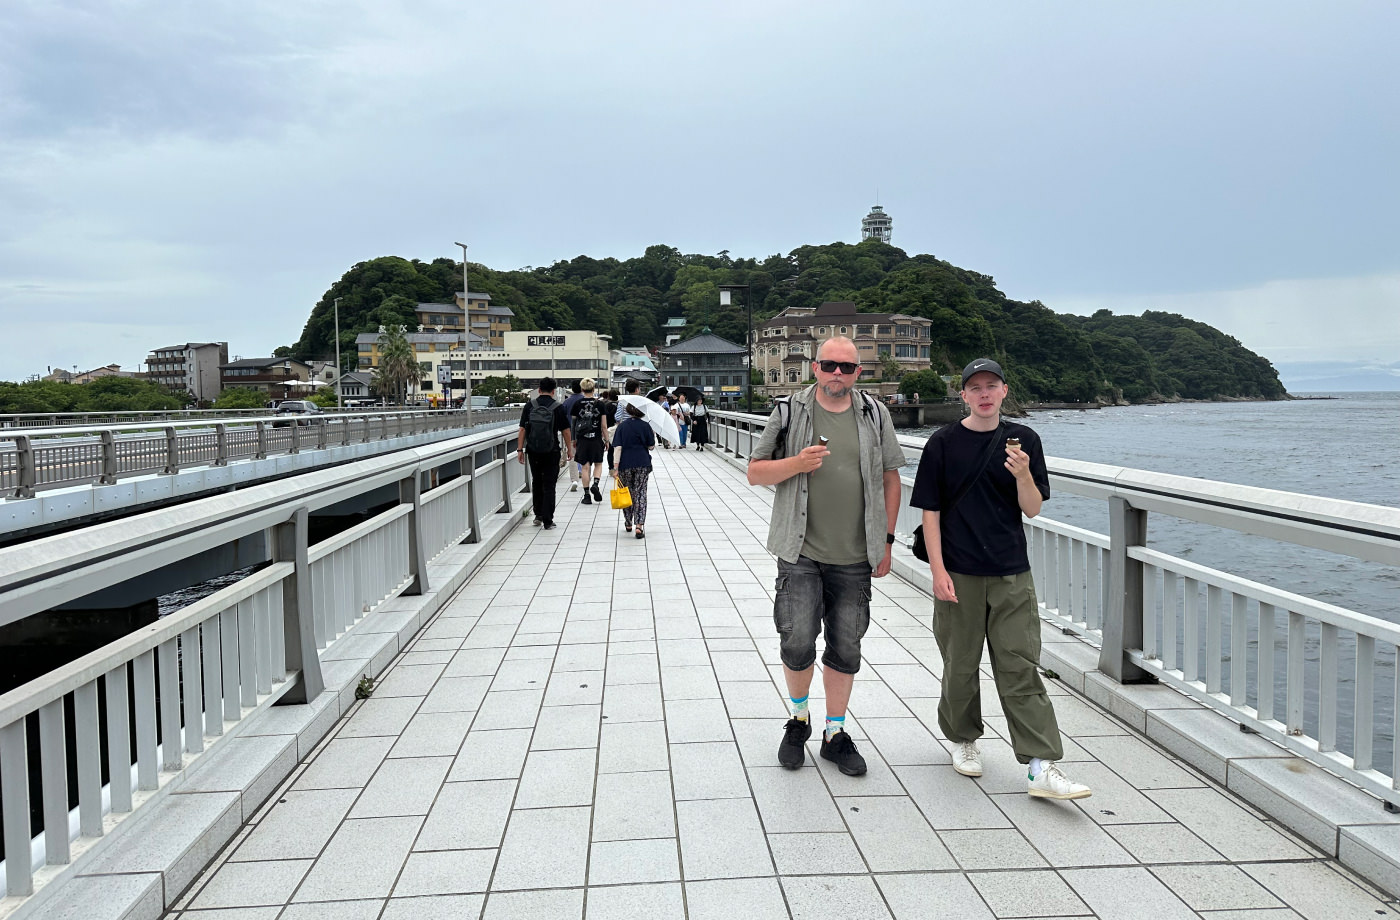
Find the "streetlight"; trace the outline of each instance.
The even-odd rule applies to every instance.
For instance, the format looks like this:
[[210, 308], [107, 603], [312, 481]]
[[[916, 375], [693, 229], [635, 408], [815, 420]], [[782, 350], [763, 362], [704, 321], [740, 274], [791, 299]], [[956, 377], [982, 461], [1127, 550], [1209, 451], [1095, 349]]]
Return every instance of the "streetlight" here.
[[719, 289], [720, 306], [729, 306], [732, 301], [732, 291], [739, 290], [744, 290], [748, 316], [747, 341], [744, 384], [745, 392], [746, 411], [752, 413], [752, 382], [754, 343], [752, 301], [750, 284], [720, 284]]
[[470, 430], [472, 423], [472, 392], [471, 369], [471, 322], [469, 308], [469, 296], [467, 254], [468, 246], [459, 242], [455, 242], [463, 251], [463, 265], [462, 269], [465, 333], [465, 387], [464, 406], [466, 410], [466, 427]]
[[342, 371], [340, 363], [341, 358], [339, 336], [338, 307], [341, 297], [335, 297], [334, 302], [335, 328], [335, 358], [337, 410], [343, 409], [342, 398]]

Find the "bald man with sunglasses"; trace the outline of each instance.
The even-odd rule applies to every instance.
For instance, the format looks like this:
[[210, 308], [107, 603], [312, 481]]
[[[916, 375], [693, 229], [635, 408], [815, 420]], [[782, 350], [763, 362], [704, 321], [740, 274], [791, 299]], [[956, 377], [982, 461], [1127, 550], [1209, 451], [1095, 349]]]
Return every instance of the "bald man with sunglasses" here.
[[828, 718], [819, 754], [848, 776], [866, 773], [866, 764], [844, 727], [846, 711], [860, 660], [860, 644], [870, 621], [871, 578], [887, 575], [901, 493], [899, 472], [905, 462], [889, 412], [881, 402], [854, 389], [860, 366], [856, 345], [848, 338], [834, 337], [822, 343], [811, 366], [817, 383], [790, 396], [786, 410], [775, 408], [748, 463], [749, 484], [776, 486], [767, 547], [778, 559], [774, 615], [791, 707], [777, 756], [781, 765], [795, 770], [805, 763], [805, 744], [811, 734], [808, 701], [816, 655], [817, 634], [824, 634], [823, 680]]

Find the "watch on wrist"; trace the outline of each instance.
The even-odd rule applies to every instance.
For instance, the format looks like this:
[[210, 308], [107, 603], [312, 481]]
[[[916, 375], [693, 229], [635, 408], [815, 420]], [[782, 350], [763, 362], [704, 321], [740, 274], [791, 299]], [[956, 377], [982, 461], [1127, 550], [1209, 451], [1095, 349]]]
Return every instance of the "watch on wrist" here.
[[895, 541], [895, 533], [887, 533], [886, 540], [887, 545], [892, 545]]

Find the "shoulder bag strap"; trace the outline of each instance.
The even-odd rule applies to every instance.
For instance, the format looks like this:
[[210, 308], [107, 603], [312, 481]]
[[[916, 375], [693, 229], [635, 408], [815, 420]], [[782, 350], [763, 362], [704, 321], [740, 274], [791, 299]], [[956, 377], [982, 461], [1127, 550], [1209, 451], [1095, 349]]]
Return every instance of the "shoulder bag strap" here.
[[998, 425], [976, 468], [975, 472], [964, 481], [948, 503], [940, 512], [944, 514], [951, 512], [952, 508], [963, 498], [975, 483], [983, 475], [996, 451], [998, 444], [1002, 442], [1003, 423], [999, 420]]

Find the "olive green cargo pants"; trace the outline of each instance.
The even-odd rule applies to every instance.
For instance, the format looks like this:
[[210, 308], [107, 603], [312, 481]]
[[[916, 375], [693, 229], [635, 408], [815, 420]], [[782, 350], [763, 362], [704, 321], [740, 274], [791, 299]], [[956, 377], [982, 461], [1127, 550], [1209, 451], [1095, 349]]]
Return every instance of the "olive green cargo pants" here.
[[974, 576], [951, 573], [958, 603], [935, 600], [934, 632], [943, 660], [942, 693], [938, 709], [939, 725], [945, 737], [954, 742], [973, 742], [984, 734], [981, 706], [979, 670], [983, 645], [987, 644], [996, 686], [1009, 729], [1011, 745], [1019, 761], [1026, 764], [1033, 757], [1058, 761], [1064, 756], [1056, 716], [1037, 668], [1041, 650], [1040, 627], [1031, 572], [1008, 576]]

